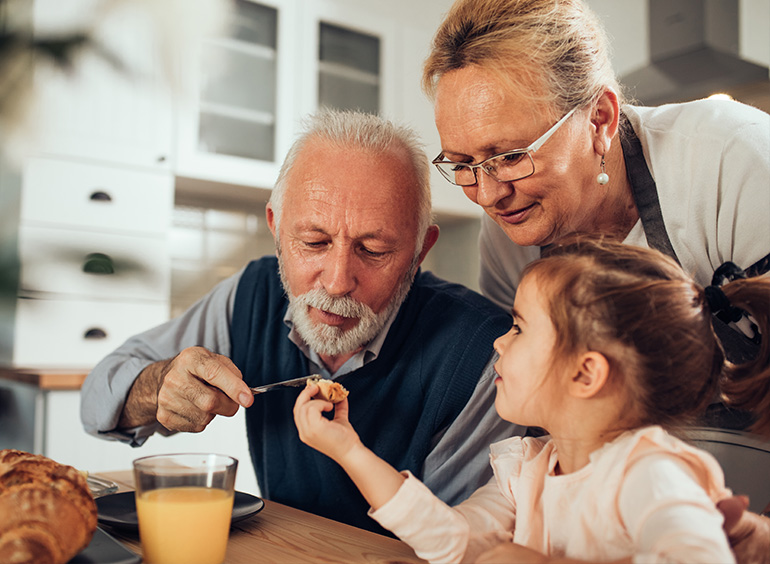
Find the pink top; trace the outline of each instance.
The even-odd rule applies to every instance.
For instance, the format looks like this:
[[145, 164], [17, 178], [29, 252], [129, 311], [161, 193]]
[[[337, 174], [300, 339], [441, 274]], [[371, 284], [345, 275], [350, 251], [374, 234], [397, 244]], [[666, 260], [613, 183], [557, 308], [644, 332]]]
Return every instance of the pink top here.
[[596, 561], [612, 560], [632, 556], [635, 563], [680, 562], [731, 563], [735, 561], [722, 527], [723, 518], [714, 503], [732, 494], [725, 486], [722, 470], [712, 456], [673, 437], [659, 427], [648, 427], [626, 433], [591, 454], [589, 464], [577, 472], [564, 475], [553, 474], [558, 459], [555, 444], [549, 440], [515, 437], [492, 445], [490, 458], [496, 477], [454, 509], [444, 504], [410, 473], [405, 473], [407, 479], [392, 499], [370, 515], [414, 548], [418, 556], [432, 562], [471, 562], [482, 552], [501, 542], [516, 542], [546, 554]]

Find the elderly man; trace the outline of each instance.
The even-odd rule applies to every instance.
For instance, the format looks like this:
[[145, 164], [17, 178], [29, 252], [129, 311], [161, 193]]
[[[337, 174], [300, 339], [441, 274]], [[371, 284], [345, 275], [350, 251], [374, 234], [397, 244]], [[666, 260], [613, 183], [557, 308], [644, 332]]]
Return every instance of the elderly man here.
[[347, 112], [325, 112], [315, 116], [287, 156], [267, 209], [267, 220], [276, 242], [276, 255], [251, 262], [240, 273], [220, 284], [180, 317], [132, 338], [96, 366], [85, 382], [82, 394], [82, 418], [87, 431], [140, 445], [155, 430], [201, 432], [216, 415], [230, 416], [244, 406], [253, 465], [264, 497], [371, 530], [382, 531], [366, 514], [368, 505], [337, 464], [300, 443], [291, 413], [298, 391], [292, 388], [254, 397], [248, 387], [315, 373], [334, 379], [342, 377], [352, 399], [350, 417], [366, 444], [396, 467], [413, 471], [447, 503], [456, 504], [489, 479], [488, 444], [524, 430], [503, 422], [494, 412], [493, 340], [510, 328], [511, 320], [504, 311], [468, 289], [441, 280], [417, 268], [438, 238], [438, 227], [431, 224], [428, 162], [412, 132], [374, 116]]

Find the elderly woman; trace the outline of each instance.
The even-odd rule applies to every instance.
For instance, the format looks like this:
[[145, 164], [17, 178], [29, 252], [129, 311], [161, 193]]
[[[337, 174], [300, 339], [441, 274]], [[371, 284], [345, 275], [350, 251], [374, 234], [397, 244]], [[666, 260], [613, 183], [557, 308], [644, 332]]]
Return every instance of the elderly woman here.
[[[721, 265], [717, 278], [759, 274], [769, 269], [770, 256], [770, 116], [760, 110], [732, 101], [703, 100], [651, 108], [626, 104], [610, 64], [606, 37], [597, 19], [582, 0], [458, 0], [435, 35], [432, 51], [424, 67], [424, 88], [435, 100], [435, 116], [443, 152], [434, 161], [442, 174], [485, 210], [480, 236], [482, 293], [509, 310], [523, 266], [540, 255], [540, 249], [573, 232], [603, 233], [630, 244], [653, 247], [673, 257], [703, 285], [708, 285]], [[737, 360], [750, 356], [757, 345], [740, 333], [727, 329], [719, 332], [731, 358]], [[743, 331], [756, 339], [747, 321]]]

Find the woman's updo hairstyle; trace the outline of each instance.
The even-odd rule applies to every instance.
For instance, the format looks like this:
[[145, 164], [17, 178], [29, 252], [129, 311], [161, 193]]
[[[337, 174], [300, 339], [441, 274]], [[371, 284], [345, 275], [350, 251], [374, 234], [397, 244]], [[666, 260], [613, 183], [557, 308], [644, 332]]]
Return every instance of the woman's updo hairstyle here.
[[500, 78], [527, 95], [532, 101], [546, 104], [554, 110], [553, 119], [573, 108], [587, 107], [597, 99], [606, 87], [613, 88], [620, 97], [620, 87], [610, 63], [608, 41], [602, 25], [582, 0], [457, 0], [433, 37], [432, 48], [423, 68], [423, 88], [430, 97], [434, 97], [439, 79], [447, 72], [474, 65], [499, 74]]

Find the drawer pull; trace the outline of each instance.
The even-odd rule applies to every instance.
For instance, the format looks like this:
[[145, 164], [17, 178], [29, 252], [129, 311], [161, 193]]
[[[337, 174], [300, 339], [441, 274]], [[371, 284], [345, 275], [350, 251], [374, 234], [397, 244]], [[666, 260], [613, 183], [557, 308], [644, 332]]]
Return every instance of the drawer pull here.
[[104, 339], [107, 337], [107, 333], [103, 330], [99, 328], [91, 328], [85, 332], [84, 337], [86, 339], [98, 340], [99, 339]]
[[82, 269], [85, 273], [102, 274], [114, 274], [114, 267], [112, 259], [108, 255], [101, 253], [91, 253], [86, 256]]
[[109, 194], [103, 191], [99, 191], [97, 190], [92, 193], [89, 198], [91, 201], [104, 202], [111, 202], [112, 198]]

